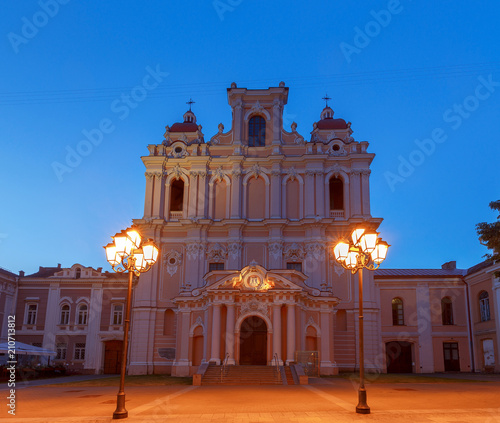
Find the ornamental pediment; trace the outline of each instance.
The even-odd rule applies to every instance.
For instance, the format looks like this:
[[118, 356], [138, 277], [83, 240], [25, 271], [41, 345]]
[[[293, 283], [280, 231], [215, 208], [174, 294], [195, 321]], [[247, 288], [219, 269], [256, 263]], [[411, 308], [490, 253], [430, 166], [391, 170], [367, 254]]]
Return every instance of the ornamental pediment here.
[[292, 282], [284, 276], [276, 272], [270, 271], [255, 263], [251, 263], [239, 272], [232, 272], [223, 276], [209, 285], [202, 289], [208, 291], [229, 290], [234, 290], [250, 292], [266, 292], [270, 290], [283, 290], [302, 291], [303, 288]]

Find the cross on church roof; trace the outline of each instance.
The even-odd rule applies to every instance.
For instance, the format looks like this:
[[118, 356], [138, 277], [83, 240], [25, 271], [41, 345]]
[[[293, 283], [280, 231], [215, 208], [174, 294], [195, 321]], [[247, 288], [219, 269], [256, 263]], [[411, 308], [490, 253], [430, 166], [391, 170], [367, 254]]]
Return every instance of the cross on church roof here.
[[186, 101], [186, 104], [189, 104], [189, 111], [191, 111], [191, 105], [195, 103], [192, 99], [191, 97], [190, 99], [187, 103]]
[[331, 100], [331, 98], [327, 96], [329, 95], [327, 94], [321, 99], [325, 100], [326, 104], [326, 107], [328, 107], [328, 100]]

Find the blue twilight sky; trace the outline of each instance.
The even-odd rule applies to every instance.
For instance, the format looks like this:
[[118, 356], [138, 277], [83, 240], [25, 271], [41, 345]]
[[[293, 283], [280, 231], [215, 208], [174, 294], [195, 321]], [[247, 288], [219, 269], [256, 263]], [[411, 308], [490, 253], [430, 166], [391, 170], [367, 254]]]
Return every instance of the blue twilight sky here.
[[[140, 156], [147, 155], [147, 144], [162, 142], [164, 126], [181, 120], [190, 96], [196, 102], [193, 107], [207, 140], [216, 133], [220, 121], [229, 129], [231, 114], [225, 91], [233, 80], [241, 87], [266, 88], [283, 80], [290, 89], [285, 114], [286, 129], [296, 120], [299, 132], [307, 138], [324, 105], [322, 98], [328, 92], [336, 116], [351, 121], [354, 139], [370, 141], [369, 151], [376, 153], [371, 176], [372, 215], [384, 218], [381, 234], [392, 246], [385, 267], [434, 268], [449, 260], [456, 260], [459, 268], [469, 267], [480, 261], [487, 250], [478, 243], [474, 224], [497, 219], [487, 204], [499, 198], [500, 71], [499, 24], [500, 4], [494, 0], [474, 2], [422, 0], [299, 2], [242, 0], [89, 2], [73, 0], [4, 1], [0, 22], [0, 175], [2, 194], [0, 213], [0, 266], [16, 272], [22, 269], [31, 274], [41, 266], [75, 264], [107, 268], [102, 247], [112, 235], [143, 215], [145, 177]], [[86, 134], [94, 139], [96, 145], [83, 142]]]

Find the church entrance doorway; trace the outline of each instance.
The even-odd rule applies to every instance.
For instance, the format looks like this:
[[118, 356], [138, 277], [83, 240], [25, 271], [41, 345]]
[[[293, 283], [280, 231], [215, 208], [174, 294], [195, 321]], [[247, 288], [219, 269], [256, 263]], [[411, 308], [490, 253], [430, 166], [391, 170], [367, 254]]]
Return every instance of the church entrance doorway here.
[[264, 320], [257, 316], [251, 316], [243, 320], [240, 331], [240, 357], [239, 364], [244, 365], [267, 365], [267, 326]]

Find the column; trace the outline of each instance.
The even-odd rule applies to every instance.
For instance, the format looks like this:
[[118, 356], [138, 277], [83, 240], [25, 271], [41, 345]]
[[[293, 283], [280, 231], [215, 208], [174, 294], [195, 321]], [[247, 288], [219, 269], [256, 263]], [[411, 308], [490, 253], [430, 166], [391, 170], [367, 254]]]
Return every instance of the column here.
[[146, 179], [145, 201], [144, 212], [144, 217], [151, 217], [152, 207], [153, 190], [154, 178], [154, 174], [151, 172], [147, 172], [145, 173]]
[[[430, 298], [429, 287], [425, 285], [418, 285], [416, 289], [417, 324], [419, 336], [418, 346], [414, 348], [420, 348], [419, 355], [420, 369], [416, 368], [414, 372], [421, 373], [430, 373], [434, 372], [434, 362], [431, 315], [429, 306], [430, 302]], [[411, 316], [405, 315], [405, 320]], [[424, 346], [421, 349], [420, 346]]]
[[215, 364], [220, 364], [221, 361], [220, 356], [220, 344], [221, 312], [221, 308], [220, 304], [213, 304], [213, 308], [212, 331], [212, 351], [210, 361], [217, 363]]
[[294, 354], [295, 356], [295, 329], [296, 331], [295, 324], [295, 304], [288, 304], [287, 307], [287, 356], [286, 363], [288, 364], [295, 360]]
[[235, 321], [235, 308], [234, 304], [228, 304], [227, 307], [226, 331], [226, 352], [229, 353], [228, 364], [235, 365], [234, 352], [234, 344], [235, 337], [234, 333]]
[[206, 184], [207, 177], [207, 173], [204, 171], [200, 171], [198, 174], [198, 203], [197, 216], [201, 218], [207, 217], [206, 212], [206, 207], [208, 195], [207, 188], [207, 182]]
[[350, 204], [351, 212], [353, 217], [357, 216], [361, 216], [361, 190], [360, 175], [361, 171], [358, 169], [354, 169], [351, 171], [350, 194]]
[[241, 170], [238, 168], [233, 168], [232, 172], [231, 191], [231, 201], [230, 218], [235, 219], [242, 219], [241, 212]]
[[280, 204], [281, 202], [281, 182], [280, 180], [281, 176], [281, 172], [279, 168], [276, 168], [271, 171], [271, 192], [270, 201], [271, 209], [270, 218], [281, 218]]
[[100, 340], [99, 336], [101, 320], [103, 290], [100, 284], [93, 284], [91, 294], [88, 319], [88, 331], [86, 339], [86, 357], [84, 367], [86, 369], [95, 369], [96, 374], [99, 373], [102, 366], [103, 344]]
[[273, 358], [275, 353], [278, 355], [279, 365], [282, 365], [283, 363], [281, 355], [281, 304], [273, 304]]
[[327, 375], [332, 375], [333, 373], [332, 363], [330, 359], [330, 310], [321, 310], [320, 313], [321, 344], [320, 357], [320, 373]]
[[370, 216], [370, 208], [369, 185], [369, 180], [370, 170], [365, 168], [362, 172], [361, 181], [361, 185], [362, 207], [362, 214], [365, 216]]
[[198, 172], [194, 171], [190, 172], [189, 196], [188, 210], [187, 217], [192, 218], [196, 216], [197, 197], [198, 189], [197, 183], [198, 181]]
[[189, 334], [190, 312], [189, 310], [181, 310], [178, 315], [178, 323], [177, 328], [180, 332], [177, 337], [177, 348], [178, 352], [176, 355], [176, 359], [172, 368], [172, 376], [189, 376], [190, 367], [189, 356]]
[[314, 171], [306, 170], [305, 175], [305, 217], [315, 217], [314, 210], [314, 198], [315, 194], [314, 185]]
[[[316, 210], [315, 215], [321, 217], [325, 217], [324, 213], [325, 212], [325, 208], [324, 185], [325, 187], [324, 180], [324, 171], [317, 171], [315, 179], [316, 203]], [[329, 213], [325, 216], [329, 218]]]
[[164, 201], [163, 194], [164, 196], [163, 183], [163, 174], [160, 172], [155, 172], [154, 181], [152, 212], [152, 217], [157, 219], [163, 218], [163, 211]]

